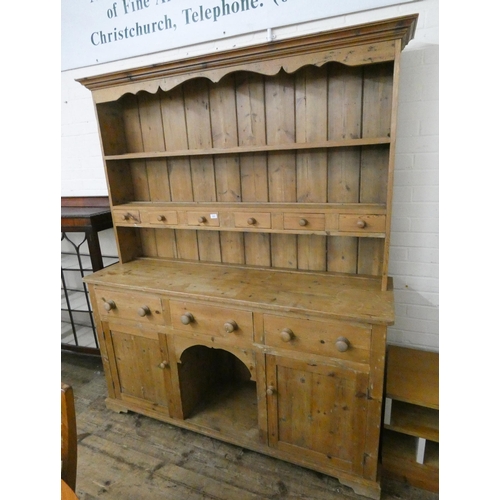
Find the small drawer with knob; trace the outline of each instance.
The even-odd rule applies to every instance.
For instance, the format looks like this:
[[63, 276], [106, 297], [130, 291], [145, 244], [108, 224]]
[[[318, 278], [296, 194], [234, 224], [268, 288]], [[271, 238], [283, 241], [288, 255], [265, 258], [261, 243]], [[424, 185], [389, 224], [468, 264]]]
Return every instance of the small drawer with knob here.
[[176, 211], [162, 210], [156, 209], [154, 210], [147, 210], [146, 214], [141, 215], [143, 220], [147, 220], [150, 224], [159, 225], [168, 225], [166, 226], [174, 225], [178, 225], [178, 216]]
[[165, 323], [161, 299], [153, 295], [131, 292], [117, 291], [113, 289], [96, 288], [95, 293], [96, 299], [100, 317], [105, 321], [111, 319], [130, 320], [144, 322], [157, 325], [164, 325]]
[[330, 321], [321, 321], [265, 314], [264, 319], [264, 327], [265, 345], [270, 347], [344, 359], [357, 362], [368, 363], [370, 358], [371, 326], [358, 323], [346, 322], [334, 320]]
[[218, 212], [209, 212], [189, 211], [187, 214], [187, 222], [189, 226], [210, 227], [220, 227], [220, 220]]
[[113, 209], [113, 222], [115, 226], [117, 225], [121, 226], [126, 225], [135, 225], [141, 223], [141, 219], [139, 210], [115, 209]]
[[248, 311], [224, 307], [215, 306], [192, 302], [170, 300], [170, 312], [172, 327], [177, 330], [188, 334], [195, 337], [200, 334], [204, 336], [215, 337], [219, 340], [226, 339], [229, 343], [240, 346], [244, 345], [249, 346], [253, 339], [253, 320], [252, 313]]
[[325, 231], [325, 215], [317, 213], [284, 213], [283, 222], [283, 226], [285, 230], [304, 231]]
[[368, 214], [369, 215], [361, 214], [360, 215], [354, 214], [341, 214], [339, 217], [339, 230], [343, 232], [353, 232], [384, 233], [386, 229], [386, 215]]
[[271, 228], [271, 213], [244, 212], [238, 212], [234, 214], [235, 227], [241, 228], [256, 229], [267, 229]]

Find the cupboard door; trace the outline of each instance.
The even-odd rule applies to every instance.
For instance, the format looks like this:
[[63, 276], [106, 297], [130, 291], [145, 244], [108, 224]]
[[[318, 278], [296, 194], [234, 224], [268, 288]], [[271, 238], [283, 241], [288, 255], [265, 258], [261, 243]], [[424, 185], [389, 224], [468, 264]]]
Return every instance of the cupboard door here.
[[266, 358], [266, 373], [269, 437], [269, 445], [298, 458], [308, 464], [316, 464], [362, 475], [365, 448], [366, 422], [366, 405], [368, 393], [368, 374], [337, 366], [314, 364], [305, 361], [269, 355]]
[[168, 413], [170, 388], [171, 384], [170, 369], [166, 336], [151, 330], [137, 330], [130, 326], [110, 323], [104, 323], [103, 328], [109, 359], [115, 394], [115, 398], [143, 408]]

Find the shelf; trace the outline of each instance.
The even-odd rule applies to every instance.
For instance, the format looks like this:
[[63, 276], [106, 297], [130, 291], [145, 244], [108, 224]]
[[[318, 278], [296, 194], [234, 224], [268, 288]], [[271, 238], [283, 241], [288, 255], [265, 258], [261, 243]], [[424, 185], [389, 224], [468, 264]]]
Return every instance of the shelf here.
[[437, 410], [432, 409], [419, 406], [394, 400], [392, 403], [392, 410], [390, 423], [386, 423], [384, 427], [388, 429], [412, 436], [424, 438], [435, 442], [439, 442], [439, 414]]
[[343, 204], [305, 203], [286, 204], [280, 203], [219, 203], [215, 202], [195, 203], [165, 203], [132, 202], [118, 205], [113, 208], [113, 217], [115, 226], [125, 227], [166, 228], [176, 229], [273, 233], [330, 235], [380, 238], [384, 238], [386, 230], [386, 208], [384, 204], [350, 203]]
[[257, 412], [257, 395], [255, 383], [250, 381], [238, 386], [234, 384], [227, 384], [212, 388], [210, 395], [196, 407], [187, 419], [191, 423], [226, 434], [242, 437], [251, 442], [259, 443], [259, 434]]
[[119, 154], [117, 155], [104, 155], [105, 161], [117, 160], [154, 159], [174, 157], [203, 156], [207, 156], [230, 155], [298, 151], [303, 150], [354, 147], [390, 144], [392, 140], [388, 137], [376, 137], [374, 138], [368, 138], [337, 140], [333, 141], [323, 141], [303, 143], [291, 143], [275, 145], [249, 146], [242, 146], [226, 148], [209, 148], [161, 151], [139, 152]]
[[168, 201], [134, 201], [126, 203], [114, 204], [113, 209], [119, 208], [121, 209], [125, 208], [135, 209], [161, 208], [170, 209], [174, 208], [185, 209], [213, 208], [230, 209], [252, 209], [261, 211], [274, 210], [309, 210], [307, 211], [327, 210], [340, 213], [363, 213], [367, 212], [381, 214], [386, 214], [386, 205], [383, 203], [290, 203], [268, 202], [250, 203], [252, 202], [208, 202], [198, 201], [194, 202]]
[[420, 464], [415, 461], [416, 447], [416, 438], [403, 434], [384, 429], [383, 433], [382, 448], [382, 460], [383, 476], [388, 477], [407, 482], [416, 487], [429, 491], [438, 492], [439, 488], [439, 444], [431, 441], [427, 443], [424, 463]]
[[439, 357], [438, 353], [397, 346], [389, 346], [387, 354], [387, 372], [382, 457], [384, 471], [395, 478], [409, 483], [414, 486], [432, 491], [438, 491], [439, 475], [439, 409]]
[[439, 356], [437, 353], [418, 350], [395, 346], [390, 346], [388, 350], [386, 396], [392, 399], [430, 408], [439, 409]]

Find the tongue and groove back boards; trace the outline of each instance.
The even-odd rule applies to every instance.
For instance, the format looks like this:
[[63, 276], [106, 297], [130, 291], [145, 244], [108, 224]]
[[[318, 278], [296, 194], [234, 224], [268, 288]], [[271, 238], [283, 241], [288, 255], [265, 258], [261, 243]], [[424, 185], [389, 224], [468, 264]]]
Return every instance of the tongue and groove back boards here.
[[[121, 262], [144, 256], [381, 276], [383, 289], [387, 289], [387, 280], [395, 141], [395, 124], [400, 52], [413, 36], [416, 15], [208, 55], [78, 80], [94, 93], [112, 206], [123, 210], [114, 210]], [[234, 223], [234, 214], [251, 212], [257, 203], [273, 207], [266, 215], [272, 222], [243, 228]], [[218, 220], [192, 227], [185, 210], [204, 204], [201, 209]], [[320, 224], [297, 227], [301, 209]], [[360, 226], [345, 230], [341, 217], [359, 218]], [[168, 203], [168, 214], [154, 222], [157, 207], [165, 210]], [[287, 227], [287, 216], [298, 220]], [[218, 208], [225, 204], [227, 210], [219, 215]], [[324, 203], [332, 208], [325, 213]]]
[[[395, 125], [400, 52], [413, 35], [417, 15], [389, 20], [106, 75], [81, 80], [92, 92], [97, 112], [120, 263], [86, 278], [93, 302], [109, 392], [107, 403], [111, 409], [135, 411], [330, 474], [370, 497], [379, 499], [378, 463], [387, 325], [394, 322], [394, 299], [387, 273], [395, 144]], [[224, 402], [215, 389], [208, 407], [210, 415], [194, 410], [206, 392], [207, 375], [220, 363], [228, 369], [224, 379], [238, 397]], [[232, 430], [221, 419], [237, 410], [252, 413], [251, 437], [236, 418]], [[229, 361], [237, 358], [250, 374], [251, 392], [240, 393], [239, 370]], [[124, 370], [135, 370], [140, 385], [119, 377]], [[231, 354], [212, 358], [218, 349]], [[288, 386], [302, 397], [291, 397]]]
[[[186, 156], [140, 157], [108, 162], [108, 177], [116, 174], [129, 179], [128, 188], [110, 181], [110, 193], [114, 205], [135, 202], [275, 203], [314, 204], [369, 204], [386, 205], [387, 195], [392, 99], [393, 62], [351, 67], [333, 62], [320, 67], [306, 66], [290, 75], [281, 70], [275, 77], [240, 71], [226, 76], [216, 84], [205, 78], [190, 80], [166, 92], [127, 94], [111, 106], [121, 108], [122, 126], [121, 153], [185, 152]], [[383, 274], [384, 239], [352, 236], [330, 236], [326, 234], [290, 234], [285, 232], [191, 231], [181, 229], [142, 227], [140, 233], [138, 255], [312, 270], [379, 275]], [[319, 147], [328, 141], [335, 141], [344, 147]], [[97, 105], [101, 115], [105, 114], [110, 105]], [[210, 154], [214, 151], [229, 150], [228, 154]]]

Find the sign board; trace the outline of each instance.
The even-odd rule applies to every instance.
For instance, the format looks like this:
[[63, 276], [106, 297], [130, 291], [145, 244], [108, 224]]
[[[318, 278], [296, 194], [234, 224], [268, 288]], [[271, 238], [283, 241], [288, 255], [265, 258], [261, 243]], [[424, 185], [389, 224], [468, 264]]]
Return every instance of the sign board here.
[[416, 0], [62, 0], [61, 9], [62, 19], [62, 70], [84, 67], [230, 37], [255, 32], [387, 6], [411, 2]]

